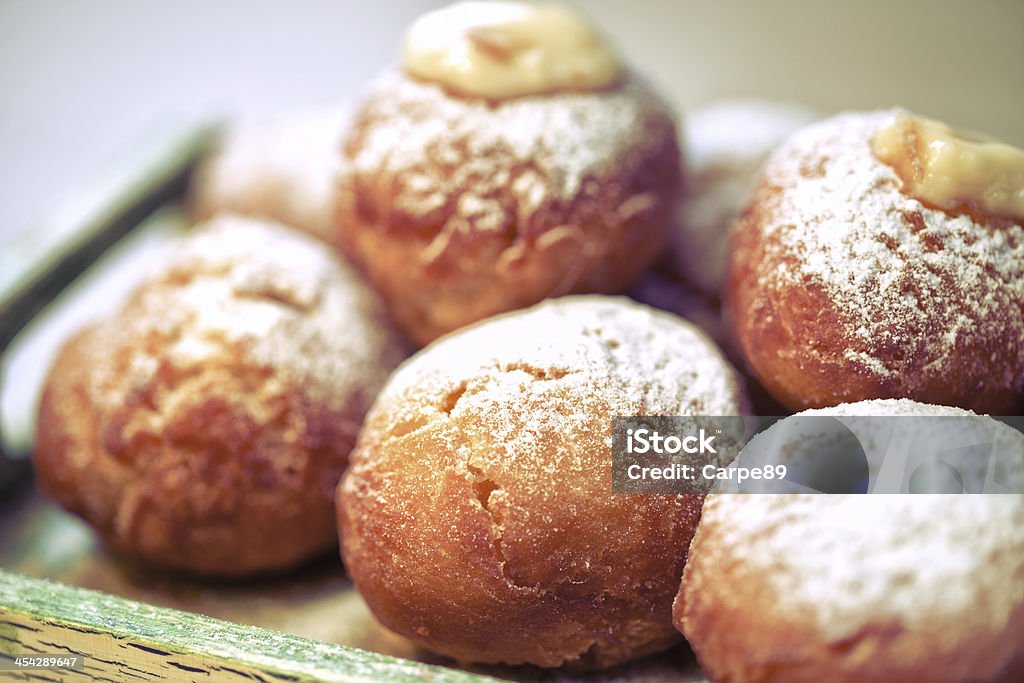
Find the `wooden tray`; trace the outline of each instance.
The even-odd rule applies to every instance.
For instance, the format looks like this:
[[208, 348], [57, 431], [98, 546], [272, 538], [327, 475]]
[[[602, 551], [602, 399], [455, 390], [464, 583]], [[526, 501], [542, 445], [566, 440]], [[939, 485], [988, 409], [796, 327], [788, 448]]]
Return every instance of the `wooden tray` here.
[[[169, 680], [321, 681], [416, 680], [475, 682], [497, 679], [528, 681], [704, 681], [692, 656], [685, 647], [617, 669], [585, 675], [523, 667], [495, 667], [461, 670], [379, 626], [349, 582], [336, 553], [300, 571], [278, 579], [235, 583], [202, 582], [178, 576], [156, 574], [110, 556], [96, 542], [88, 527], [43, 499], [33, 488], [27, 458], [0, 456], [0, 660], [34, 653], [79, 655], [85, 658], [85, 669], [0, 671], [0, 680], [98, 681]], [[48, 338], [21, 345], [55, 349], [60, 337], [82, 319], [97, 315], [87, 289], [116, 304], [112, 292], [139, 276], [139, 253], [151, 254], [170, 244], [185, 225], [178, 209], [192, 169], [216, 132], [210, 126], [159, 132], [81, 196], [59, 220], [23, 247], [5, 252], [0, 261], [0, 353], [31, 323], [50, 327]], [[30, 449], [31, 426], [5, 440], [16, 450]], [[25, 378], [8, 365], [7, 379], [26, 386], [39, 378]], [[86, 274], [88, 267], [121, 240], [116, 249]], [[26, 391], [26, 415], [34, 402], [31, 391]], [[73, 282], [75, 291], [56, 297]], [[25, 333], [45, 337], [48, 333], [29, 330]]]

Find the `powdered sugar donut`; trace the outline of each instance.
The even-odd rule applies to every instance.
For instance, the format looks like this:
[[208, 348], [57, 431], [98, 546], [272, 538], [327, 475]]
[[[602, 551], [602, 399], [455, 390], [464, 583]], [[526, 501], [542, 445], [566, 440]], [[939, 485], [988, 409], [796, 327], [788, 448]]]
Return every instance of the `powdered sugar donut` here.
[[[728, 680], [736, 683], [833, 681], [839, 683], [867, 681], [994, 682], [1019, 681], [1024, 674], [1024, 648], [1019, 637], [1024, 627], [1024, 496], [1013, 494], [946, 495], [824, 495], [804, 494], [752, 495], [708, 495], [674, 608], [675, 625], [685, 634], [712, 680]], [[902, 401], [866, 401], [816, 413], [843, 415], [963, 416], [963, 411]], [[1024, 452], [1024, 437], [1016, 433], [1017, 463]]]
[[610, 452], [613, 417], [620, 415], [737, 415], [746, 402], [734, 371], [702, 333], [685, 321], [623, 299], [592, 296], [560, 298], [523, 311], [506, 314], [445, 337], [413, 357], [394, 374], [368, 416], [338, 497], [345, 563], [356, 586], [380, 622], [420, 645], [461, 661], [605, 668], [675, 644], [670, 609], [702, 498], [697, 495], [613, 494]]
[[64, 345], [49, 376], [41, 402], [35, 463], [41, 487], [55, 500], [93, 525], [106, 544], [117, 552], [161, 567], [225, 577], [289, 569], [336, 546], [333, 495], [366, 410], [390, 371], [402, 358], [403, 346], [376, 294], [322, 244], [284, 227], [236, 217], [221, 217], [192, 234], [168, 265], [140, 286], [118, 315], [86, 328]]
[[611, 89], [526, 96], [497, 102], [453, 95], [440, 86], [394, 72], [378, 80], [358, 110], [344, 148], [346, 164], [340, 183], [341, 201], [337, 224], [343, 249], [385, 296], [399, 324], [414, 340], [425, 343], [446, 332], [488, 316], [572, 292], [619, 292], [648, 267], [663, 245], [667, 224], [680, 195], [679, 155], [672, 112], [638, 77], [631, 76]]
[[569, 293], [622, 291], [658, 254], [680, 193], [680, 163], [674, 116], [664, 101], [620, 59], [612, 45], [580, 12], [565, 5], [510, 1], [498, 2], [461, 2], [421, 15], [408, 29], [402, 49], [402, 68], [379, 78], [359, 106], [344, 144], [345, 170], [341, 176], [338, 227], [341, 246], [383, 294], [404, 332], [421, 344], [478, 319]]
[[778, 148], [768, 162], [758, 188], [736, 228], [728, 300], [735, 335], [749, 365], [774, 396], [794, 410], [872, 398], [900, 397], [998, 414], [1019, 412], [1024, 381], [1024, 228], [1021, 219], [990, 215], [973, 204], [968, 210], [937, 209], [908, 194], [896, 170], [876, 157], [871, 145], [881, 129], [901, 111], [845, 114], [808, 127]]
[[819, 117], [815, 112], [799, 104], [755, 99], [737, 99], [715, 102], [688, 113], [685, 126], [686, 154], [684, 171], [686, 194], [670, 233], [674, 267], [684, 279], [705, 294], [717, 299], [722, 296], [727, 278], [730, 229], [755, 188], [759, 170], [771, 151], [788, 135]]

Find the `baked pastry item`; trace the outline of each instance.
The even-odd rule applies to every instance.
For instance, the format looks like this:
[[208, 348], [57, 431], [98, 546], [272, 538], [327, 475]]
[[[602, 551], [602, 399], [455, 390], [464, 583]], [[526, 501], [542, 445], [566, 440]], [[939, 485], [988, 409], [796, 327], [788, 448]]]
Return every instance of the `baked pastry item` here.
[[758, 172], [772, 150], [790, 134], [819, 118], [816, 112], [796, 103], [751, 99], [731, 99], [711, 103], [687, 113], [685, 131], [686, 156], [684, 172], [686, 193], [670, 232], [670, 239], [674, 268], [683, 279], [704, 294], [717, 300], [722, 297], [727, 280], [730, 229], [749, 199], [757, 183]]
[[[845, 114], [808, 127], [790, 138], [772, 154], [755, 194], [735, 229], [728, 300], [735, 336], [752, 370], [779, 400], [794, 410], [873, 398], [909, 398], [932, 404], [955, 405], [985, 413], [1014, 414], [1020, 410], [1024, 371], [1024, 218], [986, 208], [983, 197], [962, 197], [938, 209], [937, 201], [914, 197], [914, 183], [901, 168], [922, 169], [925, 176], [952, 178], [954, 189], [981, 186], [971, 176], [977, 169], [1002, 170], [987, 161], [975, 168], [933, 168], [914, 140], [924, 140], [924, 123], [899, 110]], [[895, 129], [899, 138], [896, 166], [881, 160], [874, 149], [882, 133]], [[900, 121], [917, 121], [906, 135], [899, 133]], [[947, 137], [940, 146], [956, 149], [963, 141]], [[991, 189], [999, 189], [1000, 179], [991, 178]]]
[[357, 588], [381, 623], [421, 646], [461, 661], [604, 668], [669, 647], [676, 642], [669, 609], [700, 508], [701, 495], [613, 494], [610, 453], [612, 418], [622, 415], [733, 415], [746, 408], [737, 375], [703, 334], [681, 319], [616, 297], [582, 296], [551, 300], [530, 309], [500, 316], [445, 337], [413, 357], [392, 376], [368, 415], [338, 497], [344, 561]]
[[35, 462], [40, 485], [53, 499], [94, 526], [105, 543], [116, 552], [161, 567], [223, 577], [284, 570], [336, 546], [333, 494], [368, 405], [403, 351], [375, 294], [321, 245], [280, 226], [224, 216], [191, 237], [165, 269], [140, 286], [118, 315], [82, 330], [63, 347], [47, 380], [40, 409]]
[[[674, 608], [675, 623], [686, 636], [711, 679], [747, 683], [772, 681], [899, 682], [1019, 681], [1024, 674], [1024, 650], [1019, 635], [1024, 627], [1024, 495], [825, 495], [803, 494], [755, 495], [708, 495]], [[902, 401], [868, 401], [815, 412], [819, 415], [964, 415], [963, 411]], [[1017, 468], [1024, 457], [1024, 437], [1016, 433]], [[1024, 479], [1024, 471], [1016, 470], [1017, 481]]]
[[[543, 299], [576, 292], [618, 293], [647, 268], [663, 246], [667, 224], [680, 195], [680, 156], [673, 113], [639, 76], [624, 71], [599, 87], [580, 89], [564, 83], [554, 89], [508, 97], [468, 94], [445, 83], [408, 74], [409, 68], [379, 78], [357, 109], [345, 143], [337, 227], [342, 248], [384, 296], [401, 328], [416, 342], [425, 343], [449, 331], [494, 314], [530, 305]], [[500, 24], [468, 29], [468, 36], [484, 36], [483, 55], [495, 49], [493, 40], [514, 45], [534, 38], [531, 32], [506, 40]], [[469, 3], [475, 6], [500, 8], [519, 3]]]
[[244, 215], [278, 222], [328, 242], [336, 241], [334, 218], [337, 181], [342, 159], [339, 147], [349, 116], [348, 107], [339, 106], [320, 110], [296, 111], [280, 115], [274, 119], [238, 124], [228, 129], [217, 148], [198, 168], [191, 186], [190, 211], [193, 221], [203, 221], [222, 213]]

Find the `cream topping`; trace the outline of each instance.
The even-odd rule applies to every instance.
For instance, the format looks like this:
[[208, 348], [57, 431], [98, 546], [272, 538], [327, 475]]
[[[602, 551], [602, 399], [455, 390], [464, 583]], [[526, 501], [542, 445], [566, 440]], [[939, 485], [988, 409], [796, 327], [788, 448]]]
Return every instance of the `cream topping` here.
[[518, 2], [471, 2], [458, 3], [427, 13], [414, 22], [406, 34], [402, 58], [404, 70], [411, 76], [439, 84], [459, 94], [498, 100], [552, 92], [597, 90], [611, 86], [619, 80], [621, 69], [619, 61], [609, 45], [585, 18], [573, 10], [557, 4], [533, 4]]
[[941, 122], [901, 112], [891, 117], [880, 126], [872, 142], [873, 151], [880, 160], [894, 168], [902, 180], [904, 192], [930, 205], [947, 210], [974, 208], [991, 215], [1024, 218], [1024, 150], [993, 140], [960, 132]]

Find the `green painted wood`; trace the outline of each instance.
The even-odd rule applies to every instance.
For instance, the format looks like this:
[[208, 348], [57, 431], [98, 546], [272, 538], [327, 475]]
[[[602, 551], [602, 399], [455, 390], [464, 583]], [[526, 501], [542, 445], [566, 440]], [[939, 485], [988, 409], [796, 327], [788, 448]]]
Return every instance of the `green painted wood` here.
[[[146, 680], [261, 681], [388, 682], [433, 681], [437, 683], [485, 683], [494, 679], [452, 669], [408, 661], [259, 628], [230, 623], [187, 612], [156, 607], [100, 593], [0, 570], [0, 656], [32, 653], [79, 654], [87, 659], [86, 670], [35, 671], [30, 673], [54, 680]], [[30, 672], [2, 671], [0, 677], [24, 675]]]

